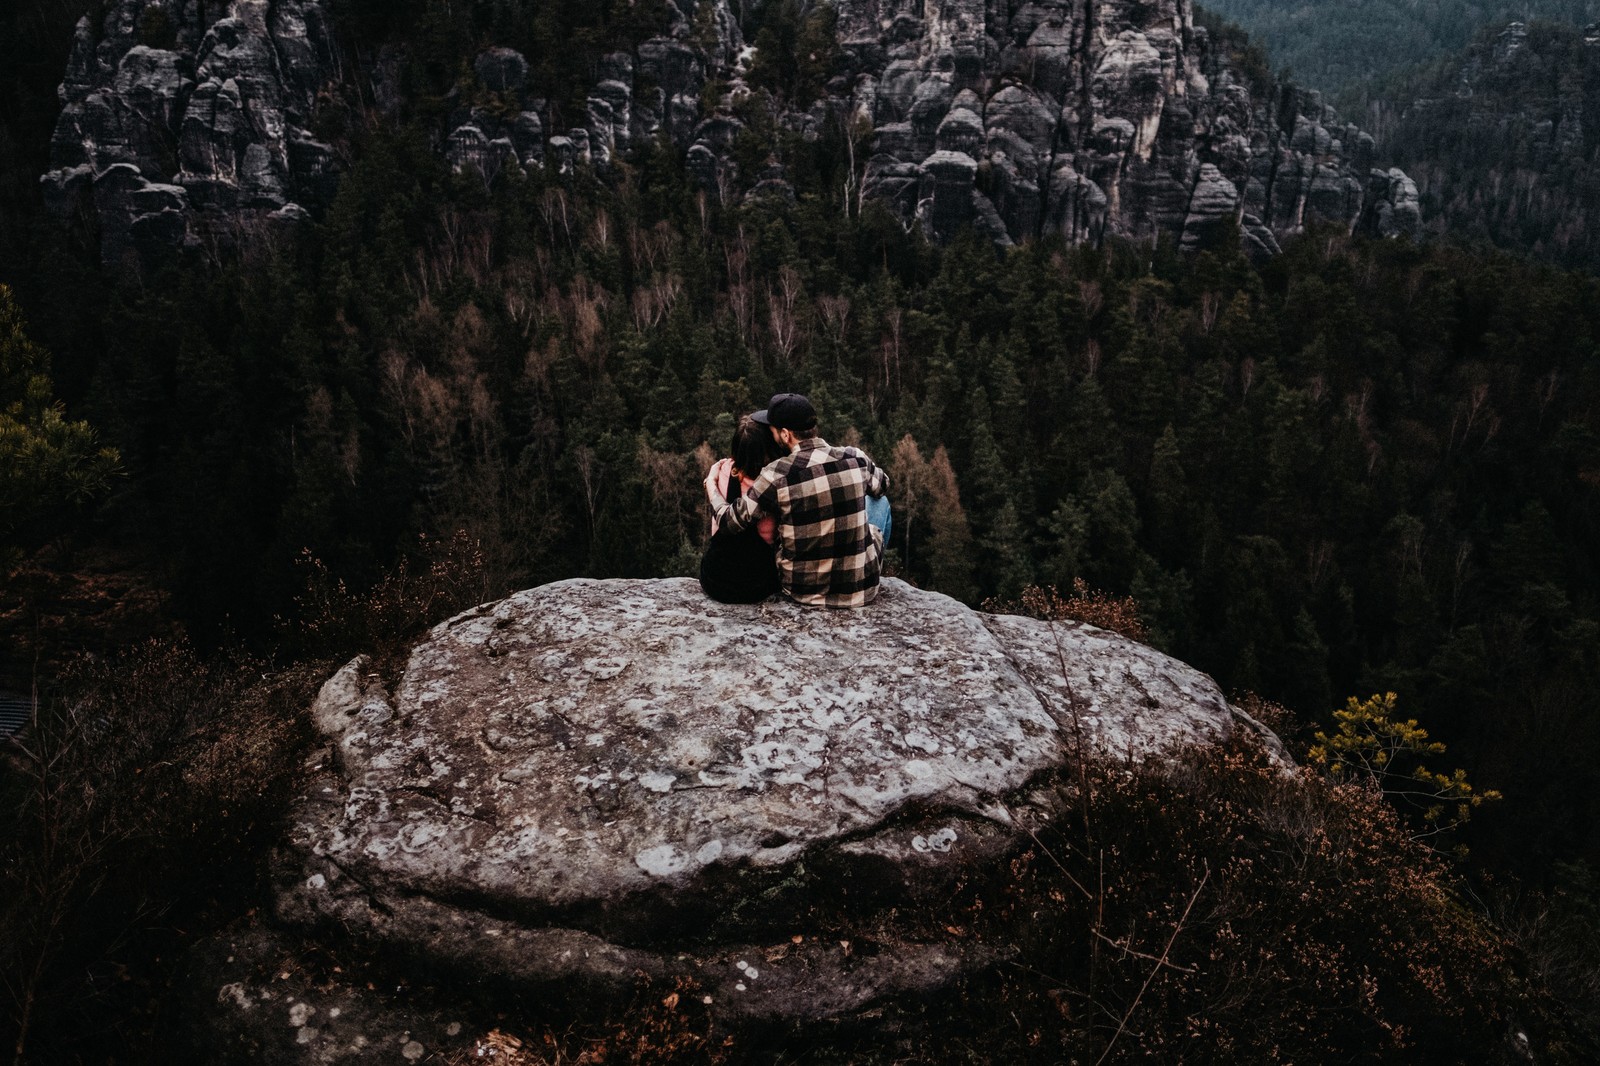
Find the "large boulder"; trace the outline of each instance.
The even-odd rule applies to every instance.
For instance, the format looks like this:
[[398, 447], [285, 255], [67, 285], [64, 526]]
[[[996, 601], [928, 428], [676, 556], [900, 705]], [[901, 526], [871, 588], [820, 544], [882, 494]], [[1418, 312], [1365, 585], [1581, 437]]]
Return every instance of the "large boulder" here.
[[[326, 746], [317, 756], [275, 863], [276, 937], [308, 936], [395, 968], [395, 984], [452, 978], [545, 996], [622, 997], [643, 978], [690, 988], [730, 1024], [850, 1019], [1001, 963], [1010, 948], [930, 934], [929, 920], [962, 876], [994, 867], [1061, 811], [1056, 781], [1081, 753], [1140, 761], [1252, 728], [1205, 675], [1148, 647], [1089, 625], [980, 614], [946, 597], [890, 580], [874, 605], [855, 611], [815, 611], [780, 602], [733, 607], [710, 603], [690, 579], [654, 581], [562, 581], [471, 610], [435, 628], [391, 685], [358, 657], [325, 683], [312, 712]], [[360, 1009], [401, 1029], [446, 1030], [448, 1004], [416, 1017], [338, 982], [298, 987], [292, 1030], [276, 963], [253, 957], [260, 935], [235, 932], [196, 979], [218, 1047], [279, 1044], [310, 1055], [353, 1040], [348, 1023], [321, 1031], [304, 1019]]]

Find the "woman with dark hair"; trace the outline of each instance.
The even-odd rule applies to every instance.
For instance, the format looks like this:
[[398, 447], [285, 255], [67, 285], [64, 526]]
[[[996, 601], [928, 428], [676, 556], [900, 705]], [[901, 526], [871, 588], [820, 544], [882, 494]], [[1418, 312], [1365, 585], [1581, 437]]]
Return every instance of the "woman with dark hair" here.
[[[764, 515], [754, 524], [743, 531], [719, 530], [716, 518], [712, 522], [712, 534], [701, 561], [700, 580], [706, 595], [723, 603], [753, 603], [761, 601], [778, 592], [779, 578], [773, 544], [776, 533], [776, 516]], [[733, 496], [741, 494], [750, 486], [763, 468], [783, 454], [767, 427], [748, 416], [743, 416], [736, 427], [731, 444], [731, 460], [720, 460], [715, 469], [719, 490], [728, 498], [732, 475], [738, 475], [739, 487]]]

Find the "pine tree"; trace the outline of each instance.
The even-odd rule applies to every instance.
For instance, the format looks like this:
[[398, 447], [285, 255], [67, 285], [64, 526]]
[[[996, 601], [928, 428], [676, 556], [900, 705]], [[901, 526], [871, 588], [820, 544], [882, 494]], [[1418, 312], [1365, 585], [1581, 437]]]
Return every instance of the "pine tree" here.
[[1181, 563], [1186, 557], [1190, 531], [1187, 527], [1188, 495], [1187, 477], [1180, 459], [1180, 451], [1174, 427], [1169, 422], [1153, 449], [1147, 487], [1148, 509], [1145, 524], [1150, 542], [1159, 560], [1168, 564]]
[[27, 337], [21, 310], [9, 288], [0, 284], [0, 564], [12, 563], [17, 547], [12, 538], [59, 507], [84, 503], [103, 492], [119, 467], [119, 453], [100, 444], [93, 429], [86, 422], [68, 420], [61, 405], [53, 399], [49, 354]]

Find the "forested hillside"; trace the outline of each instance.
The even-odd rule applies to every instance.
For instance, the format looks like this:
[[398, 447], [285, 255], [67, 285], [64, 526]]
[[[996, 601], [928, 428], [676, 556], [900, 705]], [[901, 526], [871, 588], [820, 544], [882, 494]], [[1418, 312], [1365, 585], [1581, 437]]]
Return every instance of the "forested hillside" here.
[[1266, 49], [1276, 70], [1289, 69], [1296, 82], [1322, 91], [1353, 117], [1373, 81], [1462, 49], [1484, 26], [1501, 26], [1513, 20], [1545, 19], [1581, 26], [1600, 18], [1600, 6], [1593, 0], [1531, 0], [1525, 3], [1504, 3], [1499, 0], [1361, 0], [1355, 4], [1333, 0], [1209, 0], [1201, 6], [1243, 27]]
[[1363, 118], [1385, 149], [1416, 181], [1423, 199], [1425, 229], [1432, 235], [1479, 242], [1594, 271], [1600, 270], [1600, 229], [1595, 218], [1600, 199], [1600, 30], [1547, 22], [1484, 28], [1467, 48], [1436, 62], [1374, 82]]
[[[1003, 250], [969, 232], [941, 247], [849, 190], [855, 145], [837, 125], [803, 133], [750, 123], [733, 149], [780, 167], [796, 195], [722, 201], [667, 140], [645, 145], [611, 170], [454, 172], [438, 151], [441, 108], [468, 56], [506, 32], [491, 10], [420, 2], [406, 9], [431, 30], [406, 57], [409, 102], [386, 116], [360, 98], [326, 101], [325, 127], [348, 163], [330, 207], [308, 225], [227, 255], [183, 254], [135, 273], [102, 268], [93, 233], [45, 219], [35, 190], [53, 98], [30, 67], [7, 68], [0, 279], [17, 297], [16, 331], [51, 354], [55, 394], [119, 454], [111, 492], [6, 534], [25, 561], [4, 576], [11, 645], [3, 687], [26, 688], [74, 647], [107, 651], [107, 634], [66, 629], [33, 646], [63, 574], [113, 548], [153, 591], [152, 629], [180, 628], [206, 654], [239, 647], [289, 660], [356, 651], [321, 626], [375, 587], [392, 592], [469, 543], [481, 599], [562, 577], [692, 574], [707, 532], [702, 473], [725, 450], [735, 419], [781, 389], [809, 394], [830, 440], [861, 445], [891, 472], [896, 573], [972, 603], [1075, 582], [1136, 602], [1152, 643], [1214, 675], [1225, 690], [1285, 704], [1277, 724], [1299, 745], [1348, 697], [1392, 690], [1478, 785], [1506, 795], [1469, 826], [1474, 869], [1572, 899], [1568, 943], [1594, 936], [1592, 878], [1600, 853], [1600, 279], [1503, 254], [1311, 229], [1265, 265], [1251, 265], [1231, 228], [1181, 251], [1172, 240], [1073, 247], [1054, 237]], [[1491, 199], [1485, 237], [1592, 265], [1594, 133], [1554, 191], [1520, 177], [1536, 149], [1516, 125], [1469, 122], [1477, 102], [1531, 83], [1521, 68], [1480, 66], [1471, 101], [1449, 96], [1393, 127], [1394, 144], [1415, 140], [1415, 169], [1446, 223]], [[648, 6], [566, 4], [509, 16], [551, 92], [651, 19]], [[1303, 8], [1298, 30], [1353, 72], [1368, 40], [1320, 38], [1313, 15], [1387, 33], [1415, 59], [1420, 37], [1332, 6]], [[1571, 36], [1535, 28], [1520, 57], [1558, 85], [1518, 98], [1530, 113], [1567, 93]], [[385, 4], [345, 7], [352, 57], [410, 33]], [[63, 40], [55, 5], [27, 4], [9, 44]], [[795, 8], [752, 3], [745, 36], [793, 29]], [[1520, 235], [1559, 216], [1571, 221], [1559, 248]], [[1273, 50], [1313, 85], [1315, 70]]]

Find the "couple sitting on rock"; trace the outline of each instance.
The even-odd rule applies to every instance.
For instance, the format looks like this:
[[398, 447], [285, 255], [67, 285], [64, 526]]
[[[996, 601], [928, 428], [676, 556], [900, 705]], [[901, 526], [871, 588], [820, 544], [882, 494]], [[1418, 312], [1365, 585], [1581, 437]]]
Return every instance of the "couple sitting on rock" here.
[[[732, 456], [713, 465], [704, 482], [712, 513], [712, 535], [701, 564], [700, 580], [708, 596], [724, 603], [755, 603], [777, 592], [804, 606], [853, 607], [869, 604], [876, 596], [884, 549], [889, 530], [888, 476], [861, 451], [852, 447], [834, 447], [816, 435], [816, 412], [807, 397], [785, 392], [772, 397], [767, 409], [742, 418], [733, 436]], [[729, 487], [735, 473], [740, 491], [730, 494]]]

